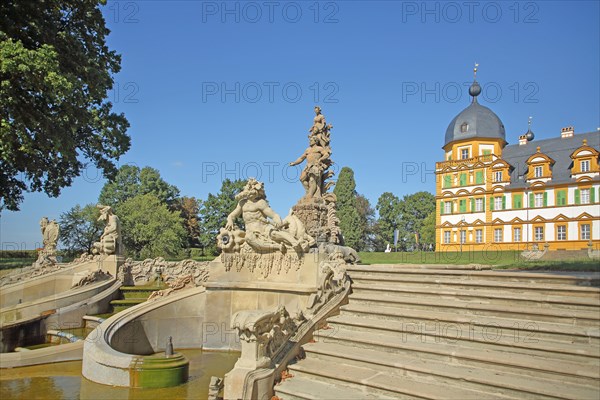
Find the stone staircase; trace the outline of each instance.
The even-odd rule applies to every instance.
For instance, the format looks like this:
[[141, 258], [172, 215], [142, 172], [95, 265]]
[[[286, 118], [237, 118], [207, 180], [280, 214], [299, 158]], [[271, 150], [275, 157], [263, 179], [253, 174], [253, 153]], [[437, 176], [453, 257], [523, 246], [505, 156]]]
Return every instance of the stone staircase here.
[[117, 313], [126, 309], [145, 302], [153, 292], [166, 288], [169, 286], [164, 285], [157, 286], [153, 285], [143, 286], [121, 286], [119, 299], [110, 301], [112, 309], [112, 314]]
[[303, 399], [513, 399], [533, 398], [600, 399], [600, 289], [594, 286], [598, 284], [599, 274], [565, 274], [410, 268], [395, 266], [351, 266], [348, 271], [353, 280], [353, 292], [338, 316], [330, 317], [325, 328], [315, 333], [315, 342], [304, 346], [306, 358], [289, 366], [290, 378], [275, 386], [276, 395], [282, 400]]

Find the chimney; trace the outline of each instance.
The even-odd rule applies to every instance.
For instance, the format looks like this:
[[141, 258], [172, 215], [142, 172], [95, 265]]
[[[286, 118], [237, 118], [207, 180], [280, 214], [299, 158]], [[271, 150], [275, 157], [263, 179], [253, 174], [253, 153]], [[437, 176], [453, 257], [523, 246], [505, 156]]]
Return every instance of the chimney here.
[[567, 126], [569, 127], [562, 128], [561, 131], [561, 138], [568, 138], [573, 137], [574, 133], [574, 127], [572, 126]]
[[526, 135], [523, 135], [519, 136], [519, 142], [518, 142], [520, 146], [522, 145], [526, 145], [528, 141], [527, 137]]

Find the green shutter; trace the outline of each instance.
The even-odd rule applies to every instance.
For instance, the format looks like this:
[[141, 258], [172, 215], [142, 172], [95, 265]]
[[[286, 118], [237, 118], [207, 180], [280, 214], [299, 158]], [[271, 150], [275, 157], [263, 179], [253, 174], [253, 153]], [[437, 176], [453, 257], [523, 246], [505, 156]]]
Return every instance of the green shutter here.
[[443, 215], [444, 213], [444, 201], [440, 201], [440, 215]]
[[471, 204], [470, 211], [473, 212], [475, 211], [475, 199], [473, 198], [471, 198]]
[[591, 203], [595, 203], [595, 192], [593, 188], [591, 188], [590, 191], [590, 201]]
[[534, 197], [533, 193], [530, 193], [529, 196], [529, 207], [532, 208], [534, 207]]
[[546, 207], [547, 207], [547, 192], [544, 192], [543, 195], [543, 206]]
[[513, 209], [521, 209], [522, 207], [522, 195], [520, 194], [516, 194], [514, 195], [513, 196]]
[[577, 189], [575, 191], [575, 204], [580, 204], [580, 191], [581, 190]]
[[452, 177], [450, 175], [446, 175], [445, 177], [444, 175], [443, 187], [445, 188], [449, 188], [453, 185], [451, 185], [451, 181]]
[[560, 206], [566, 205], [566, 191], [562, 190], [557, 192], [557, 205]]
[[505, 210], [506, 210], [506, 196], [503, 196], [502, 199], [502, 209]]
[[476, 171], [476, 184], [482, 184], [484, 183], [483, 172], [484, 171]]
[[461, 173], [459, 176], [459, 181], [461, 186], [465, 186], [467, 181], [467, 177], [465, 173]]
[[483, 150], [483, 154], [484, 156], [483, 160], [486, 161], [491, 161], [489, 156], [491, 155], [491, 150]]
[[494, 198], [492, 197], [490, 197], [490, 211], [494, 211]]

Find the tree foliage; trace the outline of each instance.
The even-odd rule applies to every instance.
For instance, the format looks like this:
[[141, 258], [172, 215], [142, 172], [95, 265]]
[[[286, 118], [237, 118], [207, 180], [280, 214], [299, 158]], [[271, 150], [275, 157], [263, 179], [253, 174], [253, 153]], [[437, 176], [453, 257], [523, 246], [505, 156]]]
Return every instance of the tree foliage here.
[[[220, 229], [225, 226], [227, 216], [235, 209], [237, 202], [234, 195], [242, 191], [246, 183], [245, 179], [232, 181], [226, 178], [222, 183], [220, 191], [217, 195], [209, 194], [206, 200], [202, 202], [200, 209], [200, 224], [201, 228], [200, 241], [202, 247], [206, 249], [208, 253], [217, 254], [218, 252], [216, 245], [216, 237]], [[235, 222], [237, 226], [243, 229], [244, 225], [242, 219], [237, 219]]]
[[375, 209], [372, 207], [370, 202], [365, 196], [358, 194], [356, 198], [356, 203], [357, 209], [360, 219], [360, 223], [363, 228], [363, 233], [356, 249], [358, 251], [367, 251], [375, 249]]
[[398, 226], [401, 213], [400, 204], [400, 199], [390, 192], [384, 192], [379, 198], [376, 207], [379, 214], [379, 217], [376, 224], [376, 249], [379, 251], [383, 251], [388, 243], [393, 245], [393, 237], [394, 231]]
[[378, 200], [377, 209], [379, 213], [379, 218], [377, 222], [377, 249], [382, 250], [388, 243], [393, 244], [393, 234], [395, 229], [398, 229], [399, 233], [398, 249], [404, 251], [414, 247], [416, 240], [415, 233], [421, 235], [420, 243], [424, 243], [422, 230], [425, 220], [430, 214], [435, 212], [435, 197], [429, 192], [422, 191], [409, 195], [405, 195], [402, 200], [390, 192], [383, 193]]
[[124, 115], [112, 112], [112, 104], [105, 99], [113, 84], [112, 75], [120, 70], [120, 56], [106, 46], [106, 37], [109, 33], [99, 7], [100, 0], [55, 0], [33, 1], [5, 0], [0, 3], [0, 107], [0, 209], [18, 210], [23, 198], [23, 191], [42, 191], [54, 198], [78, 176], [88, 160], [108, 177], [113, 177], [116, 172], [115, 161], [130, 148], [130, 138], [125, 134], [129, 125]]
[[178, 211], [183, 221], [183, 225], [186, 232], [186, 247], [189, 248], [198, 247], [200, 244], [199, 240], [200, 236], [199, 214], [200, 210], [200, 201], [193, 197], [188, 197], [184, 196], [176, 200], [173, 208]]
[[334, 190], [337, 200], [337, 216], [340, 221], [340, 227], [344, 240], [344, 244], [355, 249], [360, 249], [360, 244], [363, 239], [365, 227], [357, 208], [357, 202], [356, 183], [354, 177], [354, 173], [352, 169], [348, 167], [343, 167], [339, 174]]
[[179, 195], [179, 189], [175, 186], [168, 183], [162, 179], [158, 170], [150, 167], [145, 167], [140, 170], [138, 166], [124, 165], [119, 168], [118, 172], [113, 180], [106, 183], [102, 189], [99, 198], [100, 204], [109, 205], [118, 208], [120, 204], [130, 199], [139, 195], [152, 194], [158, 198], [161, 202], [169, 205], [173, 205]]
[[83, 207], [77, 205], [61, 215], [59, 220], [60, 230], [60, 241], [70, 254], [74, 254], [91, 251], [93, 243], [99, 240], [102, 233], [104, 224], [98, 221], [99, 214], [99, 210], [94, 204], [89, 204]]
[[421, 243], [425, 245], [432, 244], [435, 248], [436, 240], [435, 230], [436, 218], [436, 214], [434, 210], [423, 220], [423, 224], [420, 231], [421, 233]]
[[124, 246], [127, 254], [136, 257], [147, 258], [176, 256], [180, 254], [186, 239], [186, 233], [179, 213], [168, 209], [167, 205], [152, 193], [138, 195], [127, 200], [119, 205], [118, 214], [121, 221], [121, 228]]

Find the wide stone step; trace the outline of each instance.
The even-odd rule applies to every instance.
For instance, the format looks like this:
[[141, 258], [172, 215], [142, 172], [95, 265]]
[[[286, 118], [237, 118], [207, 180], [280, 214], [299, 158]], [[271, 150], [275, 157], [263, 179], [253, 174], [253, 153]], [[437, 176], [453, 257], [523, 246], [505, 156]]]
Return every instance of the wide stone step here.
[[335, 328], [339, 326], [350, 330], [371, 333], [392, 334], [406, 340], [411, 339], [417, 341], [439, 345], [447, 343], [484, 351], [496, 351], [564, 360], [580, 363], [585, 362], [600, 366], [600, 347], [591, 345], [587, 343], [543, 341], [534, 337], [530, 334], [524, 335], [520, 332], [484, 331], [475, 331], [470, 325], [460, 324], [443, 325], [439, 324], [426, 324], [417, 325], [371, 317], [365, 318], [359, 318], [349, 315], [340, 315], [328, 319], [328, 326], [334, 330], [326, 329], [320, 330], [316, 334], [324, 336], [324, 340], [336, 335]]
[[[436, 378], [432, 376], [419, 379], [406, 376], [400, 377], [396, 374], [377, 371], [367, 367], [307, 358], [300, 363], [289, 366], [290, 372], [298, 377], [310, 381], [317, 381], [332, 384], [342, 384], [347, 387], [359, 389], [363, 386], [366, 393], [371, 393], [379, 398], [391, 397], [397, 399], [471, 399], [475, 400], [486, 399], [501, 399], [516, 398], [488, 391], [484, 392], [439, 383]], [[344, 397], [336, 397], [341, 400]]]
[[478, 271], [463, 271], [439, 269], [406, 268], [400, 265], [371, 265], [367, 266], [359, 265], [348, 265], [347, 271], [353, 279], [357, 279], [367, 276], [378, 276], [390, 278], [395, 278], [415, 276], [428, 277], [439, 279], [476, 280], [483, 280], [503, 282], [519, 282], [560, 284], [586, 286], [597, 286], [600, 281], [600, 272], [529, 272], [510, 270]]
[[401, 274], [392, 277], [384, 276], [379, 276], [375, 274], [365, 275], [360, 277], [352, 276], [353, 282], [365, 285], [374, 284], [397, 285], [406, 288], [426, 288], [431, 291], [436, 291], [440, 289], [479, 290], [492, 290], [501, 291], [504, 293], [525, 293], [534, 295], [541, 294], [557, 296], [582, 297], [588, 297], [594, 299], [600, 304], [600, 289], [595, 287], [560, 284], [525, 282], [513, 282], [486, 280], [462, 279], [447, 279], [442, 277], [422, 276], [405, 276]]
[[538, 398], [544, 396], [550, 398], [596, 399], [600, 391], [600, 382], [589, 380], [588, 385], [567, 383], [560, 381], [550, 380], [506, 372], [502, 373], [492, 370], [468, 368], [430, 360], [423, 360], [418, 357], [401, 356], [371, 349], [355, 348], [350, 352], [345, 345], [329, 343], [312, 343], [304, 346], [308, 358], [315, 358], [326, 362], [343, 363], [369, 368], [374, 371], [396, 375], [401, 379], [405, 376], [418, 379], [434, 376], [440, 384], [459, 385], [464, 388], [486, 392], [490, 391], [520, 398]]
[[549, 307], [569, 309], [575, 309], [596, 312], [600, 306], [600, 300], [587, 297], [551, 295], [536, 293], [512, 293], [495, 290], [467, 290], [455, 288], [430, 288], [421, 286], [413, 287], [405, 287], [401, 285], [383, 284], [368, 284], [356, 282], [351, 285], [354, 293], [383, 293], [400, 297], [422, 298], [435, 299], [442, 302], [446, 299], [452, 299], [500, 304], [511, 306], [520, 306], [520, 305], [545, 308]]
[[430, 360], [479, 369], [493, 369], [500, 373], [511, 372], [551, 380], [555, 379], [568, 382], [581, 382], [581, 378], [596, 380], [600, 379], [600, 368], [597, 361], [575, 362], [541, 356], [523, 355], [516, 353], [474, 349], [459, 344], [426, 342], [411, 336], [404, 336], [392, 333], [378, 333], [355, 331], [339, 326], [331, 330], [330, 336], [318, 338], [322, 343], [336, 343], [347, 347], [349, 352], [356, 346], [396, 354], [400, 358], [406, 356]]
[[446, 299], [442, 302], [437, 298], [409, 297], [400, 297], [374, 291], [354, 293], [350, 296], [350, 301], [354, 304], [371, 304], [416, 309], [424, 311], [436, 310], [450, 312], [459, 312], [463, 315], [481, 315], [517, 318], [528, 320], [542, 321], [585, 326], [596, 326], [600, 324], [600, 307], [595, 311], [573, 310], [550, 307], [529, 306], [525, 305], [518, 306], [503, 304], [495, 304], [488, 301], [465, 301], [457, 299]]
[[443, 325], [447, 330], [456, 325], [467, 325], [469, 330], [486, 337], [493, 337], [503, 334], [511, 335], [515, 337], [526, 337], [534, 339], [572, 343], [574, 341], [581, 343], [588, 343], [595, 346], [600, 346], [600, 326], [579, 326], [538, 321], [486, 316], [465, 315], [461, 313], [437, 311], [426, 311], [386, 306], [364, 305], [351, 303], [341, 307], [342, 315], [355, 315], [361, 317], [370, 317], [396, 321], [417, 326], [425, 324], [432, 326], [436, 324]]
[[[358, 400], [381, 399], [385, 397], [368, 392], [367, 387], [356, 388], [352, 388], [345, 385], [341, 381], [334, 384], [327, 383], [310, 379], [295, 376], [286, 380], [275, 386], [275, 394], [282, 400]], [[392, 399], [395, 397], [388, 397]]]

